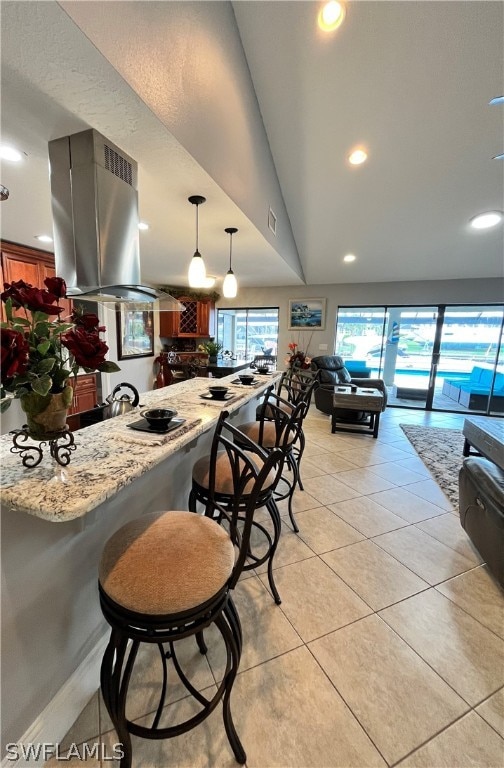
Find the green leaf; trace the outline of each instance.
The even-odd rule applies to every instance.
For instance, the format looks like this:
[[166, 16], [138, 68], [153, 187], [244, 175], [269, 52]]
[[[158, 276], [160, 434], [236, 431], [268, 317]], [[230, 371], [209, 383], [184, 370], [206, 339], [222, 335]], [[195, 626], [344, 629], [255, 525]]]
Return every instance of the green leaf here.
[[44, 322], [49, 322], [49, 317], [46, 313], [39, 311], [33, 311], [32, 313], [33, 319], [35, 323]]
[[25, 387], [16, 387], [15, 394], [15, 398], [20, 398], [25, 395], [30, 393], [30, 391], [32, 391]]
[[56, 362], [56, 358], [46, 358], [38, 363], [36, 367], [36, 374], [46, 374], [50, 372], [54, 366]]
[[41, 355], [45, 355], [48, 351], [51, 346], [51, 342], [50, 340], [46, 340], [37, 345], [37, 350]]
[[17, 316], [13, 318], [12, 323], [13, 327], [17, 326], [15, 325], [26, 327], [31, 325], [30, 321], [26, 318], [25, 318]]
[[52, 379], [47, 375], [45, 375], [32, 382], [31, 386], [32, 386], [33, 391], [42, 396], [46, 396], [49, 392], [52, 385]]
[[105, 361], [97, 367], [97, 371], [108, 373], [117, 372], [121, 370], [119, 366], [115, 362], [111, 361]]
[[10, 406], [11, 402], [11, 398], [5, 398], [0, 401], [0, 413], [4, 413]]
[[[34, 328], [34, 332], [37, 336], [42, 337], [50, 337], [51, 324], [47, 322], [40, 321], [35, 324]], [[34, 317], [36, 315], [42, 314], [44, 313], [34, 313]], [[42, 316], [45, 317], [45, 315]]]
[[12, 323], [13, 314], [12, 311], [12, 299], [8, 298], [5, 303], [5, 312], [8, 323]]
[[73, 323], [61, 323], [54, 327], [53, 331], [54, 335], [60, 335], [65, 332], [75, 327]]

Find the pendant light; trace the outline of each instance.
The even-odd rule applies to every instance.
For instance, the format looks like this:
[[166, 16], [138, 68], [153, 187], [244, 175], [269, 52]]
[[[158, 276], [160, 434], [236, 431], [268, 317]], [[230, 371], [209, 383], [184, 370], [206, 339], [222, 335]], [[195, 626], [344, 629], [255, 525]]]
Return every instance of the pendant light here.
[[236, 297], [238, 287], [236, 278], [232, 269], [232, 236], [239, 230], [236, 228], [230, 227], [223, 230], [230, 235], [229, 265], [229, 269], [225, 277], [223, 284], [223, 294], [225, 298], [232, 298]]
[[193, 288], [200, 288], [205, 287], [206, 281], [206, 268], [202, 257], [198, 249], [199, 222], [198, 219], [198, 207], [206, 201], [206, 197], [195, 195], [188, 198], [188, 201], [192, 204], [196, 206], [196, 248], [189, 267], [188, 274], [188, 278], [189, 286]]

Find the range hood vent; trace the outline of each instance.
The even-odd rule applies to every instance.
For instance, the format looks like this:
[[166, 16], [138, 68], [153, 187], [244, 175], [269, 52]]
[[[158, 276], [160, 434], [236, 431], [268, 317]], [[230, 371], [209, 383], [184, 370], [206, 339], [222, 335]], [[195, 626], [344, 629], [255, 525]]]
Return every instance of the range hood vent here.
[[160, 309], [184, 311], [185, 307], [170, 295], [151, 286], [142, 285], [140, 278], [138, 195], [137, 187], [138, 167], [136, 162], [94, 129], [88, 130], [49, 142], [49, 152], [56, 274], [64, 278], [67, 284], [67, 295], [82, 300], [131, 304], [150, 304], [161, 299]]

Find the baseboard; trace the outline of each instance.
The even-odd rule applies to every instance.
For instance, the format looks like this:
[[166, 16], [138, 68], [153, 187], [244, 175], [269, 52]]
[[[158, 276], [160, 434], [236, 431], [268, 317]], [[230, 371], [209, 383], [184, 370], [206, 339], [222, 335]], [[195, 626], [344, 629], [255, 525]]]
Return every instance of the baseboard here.
[[[101, 661], [106, 645], [108, 637], [108, 632], [98, 641], [93, 649], [75, 671], [18, 741], [19, 744], [56, 744], [60, 743], [99, 686], [99, 677]], [[16, 768], [21, 765], [25, 768], [36, 766], [40, 768], [43, 763], [39, 761], [14, 761], [6, 756], [1, 763], [1, 768]]]

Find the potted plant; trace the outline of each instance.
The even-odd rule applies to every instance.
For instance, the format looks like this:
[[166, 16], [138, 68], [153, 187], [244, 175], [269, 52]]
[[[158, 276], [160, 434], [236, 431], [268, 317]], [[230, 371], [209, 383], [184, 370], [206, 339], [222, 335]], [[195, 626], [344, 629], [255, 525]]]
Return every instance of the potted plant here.
[[222, 344], [211, 339], [207, 342], [205, 342], [198, 347], [199, 351], [208, 353], [209, 358], [209, 363], [214, 365], [217, 361], [217, 357], [219, 353], [223, 348]]
[[67, 322], [59, 317], [64, 310], [59, 301], [66, 298], [66, 285], [64, 279], [57, 277], [49, 277], [44, 280], [45, 288], [37, 288], [21, 280], [3, 285], [5, 289], [0, 297], [5, 306], [5, 322], [1, 322], [1, 412], [9, 407], [12, 398], [6, 398], [7, 391], [20, 399], [22, 407], [27, 416], [29, 434], [38, 440], [65, 430], [67, 413], [73, 399], [73, 389], [69, 382], [70, 375], [76, 376], [80, 368], [88, 373], [96, 371], [111, 372], [121, 370], [114, 362], [104, 360], [109, 348], [99, 336], [106, 329], [99, 325], [99, 318], [94, 314], [74, 310]]

